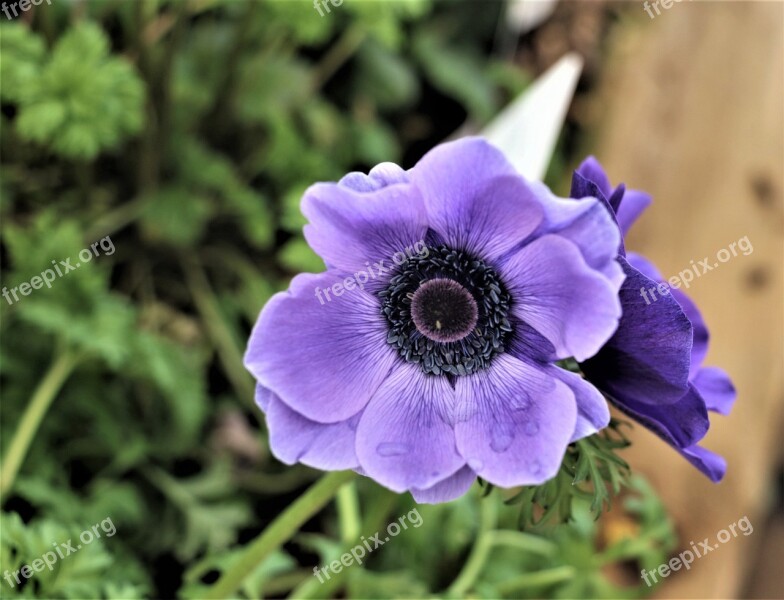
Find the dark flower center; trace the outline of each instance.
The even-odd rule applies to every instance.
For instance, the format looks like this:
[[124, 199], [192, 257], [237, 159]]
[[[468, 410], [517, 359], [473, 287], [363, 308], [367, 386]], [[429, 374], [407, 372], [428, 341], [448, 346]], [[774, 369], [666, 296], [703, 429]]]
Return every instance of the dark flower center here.
[[406, 361], [419, 364], [425, 373], [434, 374], [468, 375], [486, 367], [494, 356], [504, 351], [504, 344], [512, 329], [508, 317], [511, 300], [495, 271], [483, 261], [464, 252], [442, 246], [431, 250], [425, 255], [413, 256], [400, 266], [386, 288], [378, 294], [390, 329], [387, 340]]
[[437, 342], [451, 342], [459, 340], [467, 336], [474, 328], [477, 322], [478, 310], [476, 302], [471, 294], [460, 284], [453, 279], [433, 279], [423, 282], [411, 298], [411, 315], [417, 329], [426, 337]]

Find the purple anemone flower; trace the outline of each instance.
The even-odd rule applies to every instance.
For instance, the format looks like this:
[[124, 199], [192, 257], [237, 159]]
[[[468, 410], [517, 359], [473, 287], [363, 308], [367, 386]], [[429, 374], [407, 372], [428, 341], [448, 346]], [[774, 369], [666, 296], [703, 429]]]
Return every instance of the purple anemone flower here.
[[275, 295], [262, 310], [249, 342], [244, 364], [257, 380], [257, 402], [266, 415], [273, 455], [288, 465], [298, 462], [324, 470], [354, 469], [396, 492], [410, 491], [419, 502], [444, 502], [465, 494], [477, 476], [500, 487], [540, 484], [556, 474], [568, 444], [605, 427], [609, 421], [608, 402], [580, 376], [557, 367], [555, 361], [571, 357], [585, 362], [613, 335], [621, 314], [618, 292], [625, 275], [616, 259], [621, 236], [610, 214], [596, 197], [577, 202], [555, 198], [543, 185], [526, 182], [496, 148], [480, 138], [467, 138], [435, 147], [408, 171], [386, 162], [366, 174], [350, 173], [337, 183], [318, 183], [306, 191], [301, 207], [309, 222], [303, 234], [328, 267], [324, 273], [296, 275], [287, 291]]
[[[661, 437], [714, 482], [721, 480], [726, 470], [726, 463], [722, 457], [697, 445], [709, 429], [708, 410], [727, 415], [735, 399], [735, 389], [727, 374], [718, 368], [702, 366], [707, 351], [709, 335], [707, 327], [696, 306], [681, 289], [667, 287], [657, 269], [642, 256], [626, 252], [622, 242], [619, 247], [619, 261], [626, 275], [620, 294], [623, 314], [617, 331], [601, 351], [580, 365], [585, 377], [602, 391], [614, 405]], [[578, 198], [588, 195], [599, 198], [612, 213], [623, 236], [651, 201], [651, 197], [640, 191], [626, 189], [622, 184], [613, 189], [602, 167], [593, 157], [588, 157], [574, 173], [571, 196]], [[653, 289], [659, 292], [653, 302], [641, 292]]]

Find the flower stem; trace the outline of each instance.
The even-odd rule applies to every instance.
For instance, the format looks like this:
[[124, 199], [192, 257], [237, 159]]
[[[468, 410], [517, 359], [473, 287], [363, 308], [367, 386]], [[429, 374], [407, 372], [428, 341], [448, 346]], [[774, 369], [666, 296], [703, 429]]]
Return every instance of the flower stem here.
[[[339, 596], [341, 590], [349, 585], [352, 569], [344, 568], [340, 572], [334, 573], [326, 581], [322, 582], [314, 575], [295, 588], [288, 596], [287, 600], [314, 600]], [[379, 531], [388, 520], [389, 516], [398, 505], [399, 496], [376, 485], [367, 506], [361, 526], [361, 530], [367, 534]], [[350, 552], [352, 548], [360, 542], [359, 535], [348, 543], [342, 543], [341, 553]]]
[[244, 551], [240, 557], [226, 570], [220, 578], [207, 592], [206, 598], [216, 599], [225, 598], [234, 593], [261, 562], [295, 534], [299, 527], [320, 510], [338, 491], [342, 486], [357, 476], [353, 471], [330, 472], [313, 485], [301, 496], [275, 519]]
[[367, 31], [360, 25], [354, 24], [347, 29], [325, 55], [315, 68], [311, 87], [314, 92], [320, 88], [358, 49], [367, 36]]
[[574, 567], [566, 565], [522, 575], [506, 581], [498, 585], [497, 589], [500, 595], [508, 595], [527, 588], [544, 586], [567, 581], [575, 577], [576, 571]]
[[479, 531], [475, 543], [467, 560], [458, 576], [449, 587], [447, 591], [447, 596], [462, 596], [471, 588], [480, 574], [486, 562], [492, 546], [493, 530], [496, 525], [498, 516], [498, 507], [494, 497], [482, 499]]
[[492, 546], [504, 546], [511, 547], [542, 556], [549, 557], [553, 556], [557, 550], [556, 544], [549, 540], [538, 536], [518, 531], [504, 530], [497, 530], [489, 532], [490, 542]]
[[0, 502], [5, 499], [7, 494], [11, 489], [31, 443], [49, 407], [64, 383], [79, 362], [78, 356], [73, 352], [65, 350], [57, 354], [48, 371], [40, 382], [28, 403], [20, 422], [6, 452], [0, 476]]
[[336, 501], [341, 534], [341, 541], [343, 544], [353, 542], [360, 537], [361, 520], [359, 509], [359, 503], [356, 486], [353, 482], [344, 486], [338, 491]]

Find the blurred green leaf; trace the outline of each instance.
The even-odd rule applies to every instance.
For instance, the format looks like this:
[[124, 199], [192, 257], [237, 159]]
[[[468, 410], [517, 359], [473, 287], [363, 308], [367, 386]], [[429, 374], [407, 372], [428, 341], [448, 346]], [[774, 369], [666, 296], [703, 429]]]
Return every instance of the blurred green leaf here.
[[17, 91], [10, 92], [10, 98], [19, 102], [19, 112], [15, 125], [20, 136], [30, 141], [50, 145], [52, 149], [66, 157], [87, 160], [94, 159], [101, 150], [115, 147], [123, 138], [140, 130], [143, 123], [144, 86], [128, 62], [109, 55], [109, 43], [105, 33], [95, 23], [83, 22], [72, 29], [61, 38], [37, 73], [32, 65], [41, 61], [40, 50], [42, 43], [33, 41], [17, 32], [12, 33], [12, 49], [18, 56], [11, 56], [8, 61], [21, 62], [8, 69]]

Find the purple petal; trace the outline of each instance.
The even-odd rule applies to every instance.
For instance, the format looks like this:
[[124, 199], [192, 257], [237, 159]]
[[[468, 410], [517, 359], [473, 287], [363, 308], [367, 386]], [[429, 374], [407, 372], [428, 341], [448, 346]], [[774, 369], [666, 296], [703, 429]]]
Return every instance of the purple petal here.
[[345, 421], [328, 424], [318, 423], [307, 419], [290, 408], [273, 393], [270, 400], [266, 414], [270, 445], [273, 455], [282, 462], [289, 465], [299, 462], [312, 467], [324, 470], [339, 470], [355, 468], [359, 465], [355, 451], [356, 430], [359, 414]]
[[412, 489], [411, 493], [417, 503], [424, 504], [435, 504], [448, 502], [456, 499], [466, 494], [476, 479], [476, 475], [469, 467], [465, 466], [449, 477], [427, 489]]
[[337, 184], [347, 187], [358, 192], [373, 192], [387, 186], [399, 183], [408, 183], [408, 173], [396, 164], [387, 162], [388, 163], [382, 163], [373, 168], [367, 175], [360, 172], [351, 172], [344, 176]]
[[736, 390], [729, 377], [722, 369], [715, 367], [702, 367], [698, 371], [692, 382], [699, 392], [705, 401], [707, 409], [725, 415], [729, 414], [736, 398]]
[[333, 270], [318, 275], [303, 274], [294, 278], [288, 291], [276, 294], [263, 309], [251, 335], [245, 357], [245, 366], [256, 378], [259, 383], [275, 392], [291, 408], [309, 419], [324, 423], [344, 421], [362, 409], [387, 376], [396, 360], [395, 351], [386, 343], [387, 327], [376, 298], [358, 288], [346, 293], [347, 297], [332, 297], [330, 301], [318, 301], [316, 289], [324, 289], [341, 280], [342, 274]]
[[582, 363], [581, 367], [588, 380], [601, 390], [618, 399], [630, 399], [655, 404], [674, 403], [681, 399], [688, 390], [688, 383], [692, 335], [691, 324], [678, 303], [668, 295], [647, 304], [639, 289], [653, 287], [656, 283], [630, 265], [624, 258], [619, 258], [627, 277], [621, 288], [620, 297], [623, 313], [617, 331], [597, 355]]
[[616, 258], [621, 240], [621, 236], [612, 214], [605, 203], [595, 198], [586, 198], [579, 200], [570, 198], [564, 199], [556, 196], [542, 183], [531, 183], [537, 192], [545, 211], [545, 217], [537, 232], [536, 237], [549, 233], [556, 233], [570, 240], [578, 246], [587, 264], [603, 274], [619, 289], [624, 277], [623, 272]]
[[552, 367], [546, 371], [561, 381], [569, 387], [574, 395], [577, 405], [577, 420], [575, 430], [570, 440], [572, 442], [594, 434], [603, 429], [609, 424], [611, 417], [608, 404], [601, 392], [579, 375], [557, 367]]
[[622, 232], [625, 236], [633, 224], [651, 203], [652, 199], [650, 195], [641, 191], [635, 190], [626, 190], [618, 208], [616, 217]]
[[357, 432], [357, 455], [362, 467], [368, 475], [383, 485], [397, 492], [402, 492], [412, 488], [427, 488], [456, 472], [466, 463], [457, 452], [452, 424], [454, 401], [454, 392], [446, 377], [429, 376], [422, 373], [418, 365], [408, 363], [399, 365], [371, 399], [360, 420]]
[[719, 455], [701, 447], [695, 445], [678, 451], [689, 461], [689, 462], [703, 473], [714, 483], [721, 481], [725, 474], [727, 465], [725, 459]]
[[575, 429], [577, 410], [574, 396], [567, 386], [539, 369], [516, 359], [506, 353], [495, 357], [490, 368], [468, 377], [461, 377], [456, 380], [457, 421], [455, 428], [458, 450], [477, 475], [498, 486], [537, 485], [553, 477], [558, 471], [568, 443]]
[[515, 301], [512, 310], [515, 317], [531, 325], [552, 343], [558, 356], [562, 358], [573, 356], [581, 361], [595, 354], [616, 330], [621, 313], [617, 292], [610, 282], [587, 265], [578, 248], [571, 242], [557, 235], [546, 235], [532, 242], [508, 258], [500, 269], [506, 285]]
[[681, 449], [693, 445], [703, 438], [709, 429], [709, 420], [704, 401], [694, 386], [690, 385], [686, 394], [676, 403], [657, 405], [643, 403], [627, 397], [611, 399], [618, 408], [638, 421], [674, 447]]
[[411, 180], [421, 192], [427, 211], [430, 227], [450, 246], [468, 251], [486, 260], [491, 260], [504, 254], [534, 231], [542, 219], [542, 208], [533, 190], [508, 162], [500, 151], [481, 138], [464, 138], [438, 146], [426, 154], [409, 173]]
[[255, 399], [256, 403], [263, 412], [267, 412], [271, 397], [274, 395], [272, 391], [257, 383], [255, 393]]
[[359, 185], [352, 181], [337, 184], [329, 183], [315, 184], [306, 191], [302, 203], [302, 211], [310, 223], [304, 227], [305, 238], [314, 251], [322, 257], [326, 263], [350, 274], [355, 272], [357, 281], [361, 272], [371, 285], [377, 276], [383, 279], [394, 265], [393, 261], [396, 254], [410, 252], [417, 243], [423, 241], [428, 227], [424, 205], [417, 190], [409, 184], [393, 184], [369, 193], [356, 191], [350, 187]]

